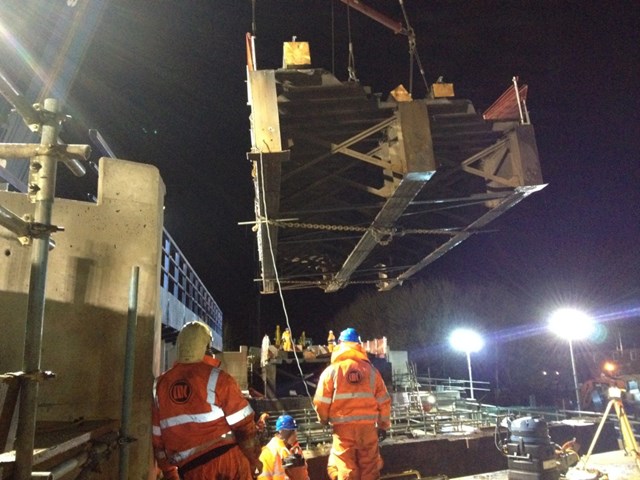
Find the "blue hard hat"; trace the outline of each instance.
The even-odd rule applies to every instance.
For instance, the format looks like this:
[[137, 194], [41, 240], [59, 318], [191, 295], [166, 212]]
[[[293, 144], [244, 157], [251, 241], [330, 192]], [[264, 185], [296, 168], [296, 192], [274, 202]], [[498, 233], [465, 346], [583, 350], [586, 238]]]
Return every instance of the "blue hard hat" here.
[[353, 328], [348, 328], [344, 330], [340, 334], [339, 338], [339, 342], [347, 341], [348, 342], [360, 342], [360, 337], [356, 330]]
[[276, 432], [283, 430], [297, 430], [297, 424], [294, 418], [288, 414], [284, 414], [277, 418], [275, 428]]

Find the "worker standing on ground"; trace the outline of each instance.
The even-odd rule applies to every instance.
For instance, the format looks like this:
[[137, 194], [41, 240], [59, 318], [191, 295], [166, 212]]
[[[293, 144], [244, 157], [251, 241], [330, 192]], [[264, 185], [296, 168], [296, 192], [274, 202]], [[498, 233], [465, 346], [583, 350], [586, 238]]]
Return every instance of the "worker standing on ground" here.
[[283, 414], [277, 419], [275, 428], [276, 432], [274, 436], [267, 445], [263, 447], [260, 457], [263, 467], [261, 474], [258, 476], [258, 480], [309, 480], [307, 465], [297, 438], [297, 424], [294, 418], [287, 414]]
[[335, 348], [336, 342], [335, 336], [332, 330], [329, 330], [328, 336], [327, 339], [327, 344], [328, 350], [331, 354]]
[[184, 325], [177, 338], [178, 359], [175, 365], [155, 380], [152, 413], [153, 445], [154, 455], [167, 480], [210, 480], [223, 478], [229, 480], [251, 480], [256, 470], [262, 470], [259, 458], [260, 450], [253, 410], [242, 394], [235, 380], [227, 373], [220, 369], [220, 362], [207, 351], [213, 338], [209, 328], [204, 322], [194, 321]]
[[292, 341], [291, 332], [289, 328], [286, 328], [282, 335], [281, 343], [282, 345], [282, 349], [287, 352], [292, 352], [293, 350], [293, 345]]
[[355, 329], [347, 328], [340, 334], [337, 347], [332, 354], [331, 363], [321, 374], [313, 401], [320, 423], [325, 424], [330, 423], [333, 428], [333, 441], [328, 461], [328, 474], [332, 480], [377, 480], [383, 464], [380, 454], [378, 442], [386, 437], [386, 432], [390, 427], [390, 416], [391, 400], [381, 375], [370, 362]]

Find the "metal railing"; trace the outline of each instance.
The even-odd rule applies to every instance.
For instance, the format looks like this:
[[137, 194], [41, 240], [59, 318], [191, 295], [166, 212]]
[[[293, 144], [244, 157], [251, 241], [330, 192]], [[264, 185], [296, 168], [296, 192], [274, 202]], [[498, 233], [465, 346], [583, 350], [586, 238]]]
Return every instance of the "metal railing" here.
[[161, 287], [170, 293], [188, 309], [211, 327], [215, 334], [222, 336], [222, 312], [206, 287], [168, 232], [163, 228], [161, 271]]
[[[391, 414], [391, 427], [388, 432], [390, 438], [407, 437], [411, 438], [461, 433], [469, 433], [483, 427], [493, 427], [496, 423], [496, 414], [484, 409], [477, 404], [461, 400], [451, 409], [439, 409], [435, 407], [430, 411], [425, 411], [423, 405], [416, 402], [393, 404]], [[298, 426], [298, 441], [307, 450], [325, 451], [331, 442], [332, 436], [331, 427], [321, 425], [318, 421], [316, 413], [309, 400], [309, 408], [287, 409], [286, 413], [294, 417]], [[275, 431], [275, 421], [285, 410], [268, 412], [270, 416], [266, 422], [271, 432]]]

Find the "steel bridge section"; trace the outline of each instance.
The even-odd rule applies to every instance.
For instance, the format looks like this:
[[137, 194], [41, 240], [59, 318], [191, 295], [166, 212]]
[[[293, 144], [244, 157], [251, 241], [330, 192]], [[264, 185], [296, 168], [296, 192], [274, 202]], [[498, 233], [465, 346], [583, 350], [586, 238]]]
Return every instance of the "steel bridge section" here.
[[[365, 283], [385, 291], [401, 284], [543, 186], [533, 126], [515, 121], [485, 121], [469, 100], [449, 98], [399, 102], [373, 94], [357, 82], [341, 82], [323, 69], [282, 70], [249, 73], [253, 149], [248, 157], [253, 161], [256, 190], [256, 227], [261, 268], [259, 279], [263, 293], [274, 293], [279, 289], [321, 288], [329, 294], [350, 285]], [[270, 149], [262, 149], [255, 131], [269, 133]], [[255, 91], [270, 92], [268, 96], [255, 95]]]

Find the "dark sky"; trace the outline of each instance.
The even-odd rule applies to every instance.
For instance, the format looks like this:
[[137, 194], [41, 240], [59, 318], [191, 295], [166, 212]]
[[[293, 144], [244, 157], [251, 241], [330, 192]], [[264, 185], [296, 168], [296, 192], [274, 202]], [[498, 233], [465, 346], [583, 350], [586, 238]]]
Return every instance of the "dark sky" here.
[[[411, 25], [416, 30], [418, 51], [429, 83], [441, 76], [455, 84], [457, 97], [472, 99], [478, 111], [485, 109], [508, 87], [514, 74], [529, 85], [528, 105], [536, 132], [543, 176], [548, 185], [489, 226], [497, 231], [472, 237], [423, 272], [423, 279], [443, 277], [466, 283], [498, 282], [522, 294], [523, 302], [543, 308], [549, 302], [568, 300], [585, 303], [600, 313], [618, 313], [640, 301], [640, 188], [639, 47], [640, 3], [629, 1], [610, 2], [545, 0], [525, 1], [452, 1], [404, 0]], [[236, 224], [253, 219], [253, 194], [246, 154], [250, 147], [245, 75], [245, 33], [251, 30], [251, 0], [110, 0], [72, 90], [68, 106], [74, 118], [72, 128], [98, 128], [119, 157], [157, 165], [167, 186], [166, 226], [222, 308], [226, 321], [242, 327], [243, 338], [253, 343], [282, 319], [278, 296], [259, 297], [254, 279], [257, 269], [254, 236], [249, 227]], [[313, 66], [333, 69], [338, 79], [347, 80], [347, 8], [338, 0], [255, 0], [258, 68], [279, 68], [283, 42], [294, 36], [311, 44]], [[350, 16], [356, 70], [361, 83], [385, 94], [400, 83], [408, 85], [409, 66], [407, 40], [353, 10]], [[292, 321], [310, 325], [310, 334], [323, 335], [333, 312], [358, 292], [353, 286], [333, 295], [309, 290], [285, 294]], [[397, 0], [365, 2], [399, 21], [403, 15]], [[414, 98], [425, 95], [420, 77], [414, 76]]]

